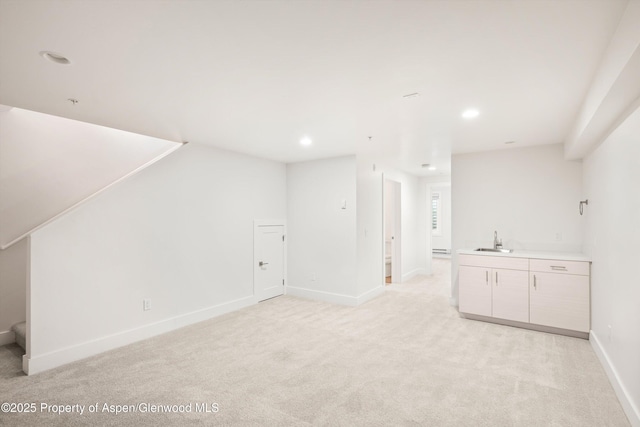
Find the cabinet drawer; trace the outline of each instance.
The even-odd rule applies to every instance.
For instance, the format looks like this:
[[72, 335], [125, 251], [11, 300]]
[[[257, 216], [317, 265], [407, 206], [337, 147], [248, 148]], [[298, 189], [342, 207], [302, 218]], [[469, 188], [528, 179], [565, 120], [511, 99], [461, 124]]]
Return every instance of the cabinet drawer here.
[[461, 254], [459, 257], [459, 265], [479, 267], [496, 268], [516, 270], [529, 270], [529, 258], [515, 258], [504, 256], [493, 256], [471, 255]]
[[590, 269], [589, 262], [579, 261], [549, 260], [539, 259], [530, 259], [530, 271], [534, 272], [544, 272], [566, 274], [583, 275], [588, 276], [590, 273]]

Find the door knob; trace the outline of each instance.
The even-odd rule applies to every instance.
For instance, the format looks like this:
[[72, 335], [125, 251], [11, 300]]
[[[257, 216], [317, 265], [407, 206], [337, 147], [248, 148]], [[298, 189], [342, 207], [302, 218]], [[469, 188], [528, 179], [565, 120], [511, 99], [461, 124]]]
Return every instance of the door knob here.
[[269, 264], [270, 263], [266, 262], [260, 261], [259, 264], [260, 267], [262, 267]]

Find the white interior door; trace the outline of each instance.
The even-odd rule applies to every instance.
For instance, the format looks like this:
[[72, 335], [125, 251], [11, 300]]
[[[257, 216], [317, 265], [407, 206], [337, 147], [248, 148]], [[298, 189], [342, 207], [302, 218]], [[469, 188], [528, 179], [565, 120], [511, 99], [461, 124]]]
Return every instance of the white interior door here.
[[257, 225], [255, 231], [254, 254], [254, 292], [258, 302], [284, 294], [284, 225]]
[[385, 276], [387, 276], [386, 267], [386, 252], [390, 244], [391, 254], [391, 263], [390, 274], [392, 283], [401, 283], [402, 279], [402, 271], [401, 242], [402, 233], [401, 208], [401, 183], [394, 180], [384, 179], [383, 202], [383, 221], [384, 235], [385, 263]]
[[401, 182], [391, 181], [393, 189], [392, 197], [393, 225], [392, 248], [392, 254], [391, 279], [392, 283], [402, 283], [402, 228], [401, 191]]

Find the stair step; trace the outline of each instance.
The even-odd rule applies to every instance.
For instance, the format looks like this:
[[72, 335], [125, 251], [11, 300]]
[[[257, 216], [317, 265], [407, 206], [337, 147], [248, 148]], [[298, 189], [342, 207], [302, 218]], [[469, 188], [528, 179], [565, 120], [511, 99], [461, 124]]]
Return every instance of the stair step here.
[[26, 322], [21, 322], [14, 324], [11, 328], [15, 335], [16, 341], [16, 343], [26, 351]]

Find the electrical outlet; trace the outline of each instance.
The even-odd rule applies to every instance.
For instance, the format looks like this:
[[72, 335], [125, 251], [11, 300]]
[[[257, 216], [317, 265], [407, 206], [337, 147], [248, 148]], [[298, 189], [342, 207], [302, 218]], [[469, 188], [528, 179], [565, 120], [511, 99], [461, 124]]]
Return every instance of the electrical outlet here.
[[143, 299], [143, 311], [147, 311], [151, 310], [151, 300], [149, 299]]
[[556, 241], [561, 241], [563, 240], [563, 236], [561, 232], [557, 232], [556, 235]]
[[315, 273], [311, 273], [310, 277], [311, 281], [316, 281], [316, 275]]

